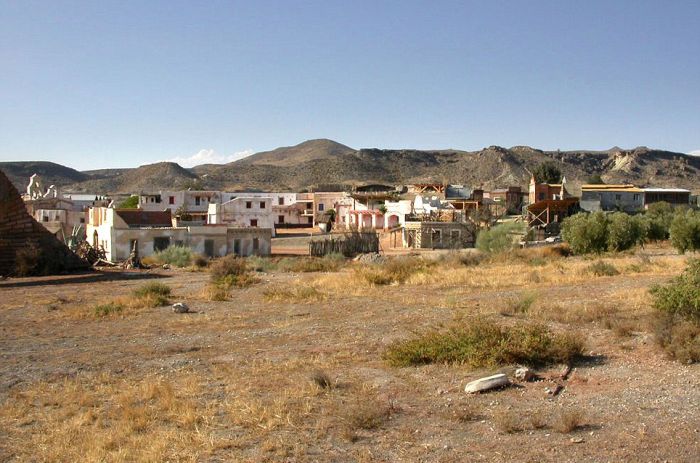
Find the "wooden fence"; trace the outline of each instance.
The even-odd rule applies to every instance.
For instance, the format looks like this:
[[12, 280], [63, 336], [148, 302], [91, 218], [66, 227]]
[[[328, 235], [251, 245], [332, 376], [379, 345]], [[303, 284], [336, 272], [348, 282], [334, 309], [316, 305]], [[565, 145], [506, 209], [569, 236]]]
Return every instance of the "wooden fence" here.
[[340, 236], [336, 238], [314, 241], [309, 242], [309, 250], [311, 256], [322, 256], [334, 253], [339, 253], [349, 257], [362, 253], [375, 253], [379, 252], [379, 236], [373, 232], [352, 232]]

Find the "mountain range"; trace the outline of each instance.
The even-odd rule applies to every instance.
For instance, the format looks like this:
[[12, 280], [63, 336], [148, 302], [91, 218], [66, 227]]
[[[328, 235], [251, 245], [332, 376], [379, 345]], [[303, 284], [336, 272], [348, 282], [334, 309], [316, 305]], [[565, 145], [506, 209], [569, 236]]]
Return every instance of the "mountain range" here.
[[134, 168], [79, 171], [55, 163], [34, 161], [0, 162], [0, 167], [21, 191], [25, 189], [30, 176], [35, 173], [41, 176], [44, 186], [55, 185], [64, 191], [94, 193], [134, 193], [173, 189], [261, 190], [296, 191], [373, 183], [390, 184], [431, 183], [454, 183], [486, 188], [527, 185], [532, 170], [543, 161], [555, 161], [574, 189], [593, 175], [600, 175], [606, 183], [631, 183], [641, 186], [680, 187], [700, 191], [700, 157], [643, 147], [631, 149], [612, 148], [605, 151], [547, 151], [525, 146], [505, 147], [493, 146], [476, 151], [395, 149], [354, 149], [328, 139], [316, 139], [296, 145], [258, 153], [227, 164], [206, 164], [187, 169], [173, 162], [155, 163]]

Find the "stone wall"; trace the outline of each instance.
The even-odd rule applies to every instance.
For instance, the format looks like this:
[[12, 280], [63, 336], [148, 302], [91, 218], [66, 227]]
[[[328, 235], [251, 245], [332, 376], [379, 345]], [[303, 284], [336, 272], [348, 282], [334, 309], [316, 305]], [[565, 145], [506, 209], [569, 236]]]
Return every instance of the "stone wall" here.
[[15, 275], [19, 273], [34, 274], [54, 274], [87, 267], [87, 263], [81, 260], [53, 235], [29, 215], [19, 193], [4, 173], [0, 171], [0, 275], [4, 276]]

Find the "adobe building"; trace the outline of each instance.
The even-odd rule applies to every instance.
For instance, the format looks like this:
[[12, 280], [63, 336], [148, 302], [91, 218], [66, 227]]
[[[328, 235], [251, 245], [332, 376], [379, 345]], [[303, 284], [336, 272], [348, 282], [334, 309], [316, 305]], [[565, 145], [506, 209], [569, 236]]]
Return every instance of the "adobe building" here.
[[[17, 190], [5, 174], [0, 171], [0, 276], [10, 276], [19, 274], [46, 275], [87, 268], [88, 264], [76, 255], [50, 232], [29, 215], [22, 198]], [[21, 270], [17, 268], [18, 261], [22, 266]]]

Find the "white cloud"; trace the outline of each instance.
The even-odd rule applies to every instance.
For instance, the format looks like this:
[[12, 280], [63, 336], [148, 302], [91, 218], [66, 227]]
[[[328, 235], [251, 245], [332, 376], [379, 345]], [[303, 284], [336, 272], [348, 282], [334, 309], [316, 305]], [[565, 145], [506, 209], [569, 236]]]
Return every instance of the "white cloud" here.
[[693, 156], [700, 156], [700, 150], [693, 150], [695, 151], [691, 151], [687, 154], [689, 154]]
[[212, 149], [201, 149], [196, 153], [187, 157], [176, 157], [165, 161], [170, 162], [175, 162], [186, 168], [192, 167], [203, 164], [223, 164], [235, 161], [254, 154], [254, 151], [250, 149], [233, 153], [228, 155], [218, 153]]

